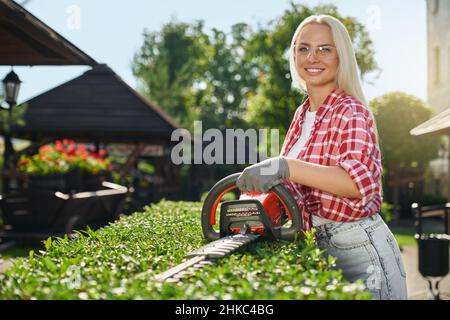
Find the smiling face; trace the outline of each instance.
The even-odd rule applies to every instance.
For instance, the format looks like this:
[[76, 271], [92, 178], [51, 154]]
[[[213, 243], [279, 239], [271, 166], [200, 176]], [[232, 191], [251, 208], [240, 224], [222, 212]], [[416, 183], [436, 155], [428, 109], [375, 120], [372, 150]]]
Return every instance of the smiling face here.
[[300, 77], [305, 81], [308, 88], [319, 86], [323, 86], [336, 84], [339, 61], [337, 52], [330, 27], [326, 24], [310, 23], [303, 27], [298, 36], [294, 46], [295, 53], [294, 58], [296, 69]]

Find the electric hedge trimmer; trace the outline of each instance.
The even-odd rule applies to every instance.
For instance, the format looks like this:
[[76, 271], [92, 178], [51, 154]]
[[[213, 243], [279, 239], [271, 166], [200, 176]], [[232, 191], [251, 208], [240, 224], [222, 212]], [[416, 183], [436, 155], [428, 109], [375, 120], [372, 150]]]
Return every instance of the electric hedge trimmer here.
[[[206, 265], [213, 264], [215, 260], [231, 253], [241, 247], [260, 238], [277, 239], [289, 241], [293, 241], [296, 237], [301, 236], [302, 224], [301, 214], [297, 205], [289, 191], [281, 184], [275, 185], [268, 194], [256, 193], [243, 193], [239, 200], [221, 201], [227, 193], [237, 191], [236, 181], [241, 173], [235, 173], [224, 178], [215, 184], [209, 192], [203, 204], [201, 220], [204, 237], [211, 242], [187, 255], [188, 260], [156, 276], [155, 280], [174, 282], [194, 273], [198, 269]], [[217, 212], [219, 210], [219, 224], [217, 227]]]

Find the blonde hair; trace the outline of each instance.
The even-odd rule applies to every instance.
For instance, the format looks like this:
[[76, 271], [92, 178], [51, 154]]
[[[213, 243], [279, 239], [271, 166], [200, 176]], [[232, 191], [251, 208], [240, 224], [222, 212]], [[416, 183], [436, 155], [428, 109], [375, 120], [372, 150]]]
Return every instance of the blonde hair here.
[[[351, 39], [347, 30], [343, 23], [334, 17], [327, 15], [312, 15], [303, 20], [297, 28], [292, 38], [289, 55], [290, 72], [292, 81], [292, 87], [301, 91], [307, 93], [307, 89], [305, 81], [301, 78], [297, 70], [294, 58], [295, 41], [303, 27], [312, 23], [325, 24], [330, 27], [335, 44], [339, 59], [337, 74], [337, 87], [361, 101], [370, 114], [373, 121], [376, 139], [375, 143], [379, 144], [379, 137], [377, 128], [372, 110], [368, 106], [367, 101], [363, 92], [360, 77], [360, 71], [357, 62]], [[382, 186], [381, 182], [382, 174], [380, 176], [380, 185], [382, 193]]]

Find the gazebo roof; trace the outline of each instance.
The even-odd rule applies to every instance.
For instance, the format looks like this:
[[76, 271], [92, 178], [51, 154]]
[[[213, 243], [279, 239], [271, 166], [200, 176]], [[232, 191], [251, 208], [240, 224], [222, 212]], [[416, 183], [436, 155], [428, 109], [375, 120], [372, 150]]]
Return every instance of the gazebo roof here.
[[97, 62], [47, 25], [18, 4], [10, 0], [0, 0], [0, 65], [95, 65]]
[[92, 140], [114, 142], [129, 142], [170, 143], [171, 132], [179, 126], [167, 115], [154, 104], [141, 95], [127, 84], [105, 64], [99, 64], [80, 76], [24, 102], [18, 109], [26, 105], [24, 116], [25, 126], [13, 126], [13, 136], [32, 140], [46, 139], [56, 139], [65, 137], [80, 140]]
[[410, 130], [410, 134], [416, 136], [426, 134], [450, 134], [450, 107], [435, 116], [416, 127]]

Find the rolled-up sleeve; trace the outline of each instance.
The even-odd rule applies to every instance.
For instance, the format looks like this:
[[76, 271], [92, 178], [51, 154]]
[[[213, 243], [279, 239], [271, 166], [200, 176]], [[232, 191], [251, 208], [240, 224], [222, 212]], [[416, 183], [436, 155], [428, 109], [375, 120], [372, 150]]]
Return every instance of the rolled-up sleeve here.
[[344, 116], [341, 125], [339, 137], [339, 153], [337, 165], [343, 168], [350, 176], [356, 185], [363, 198], [357, 199], [345, 198], [344, 201], [355, 209], [359, 209], [367, 205], [380, 191], [380, 178], [382, 171], [380, 151], [376, 143], [376, 137], [374, 125], [371, 117], [359, 112], [351, 112]]

